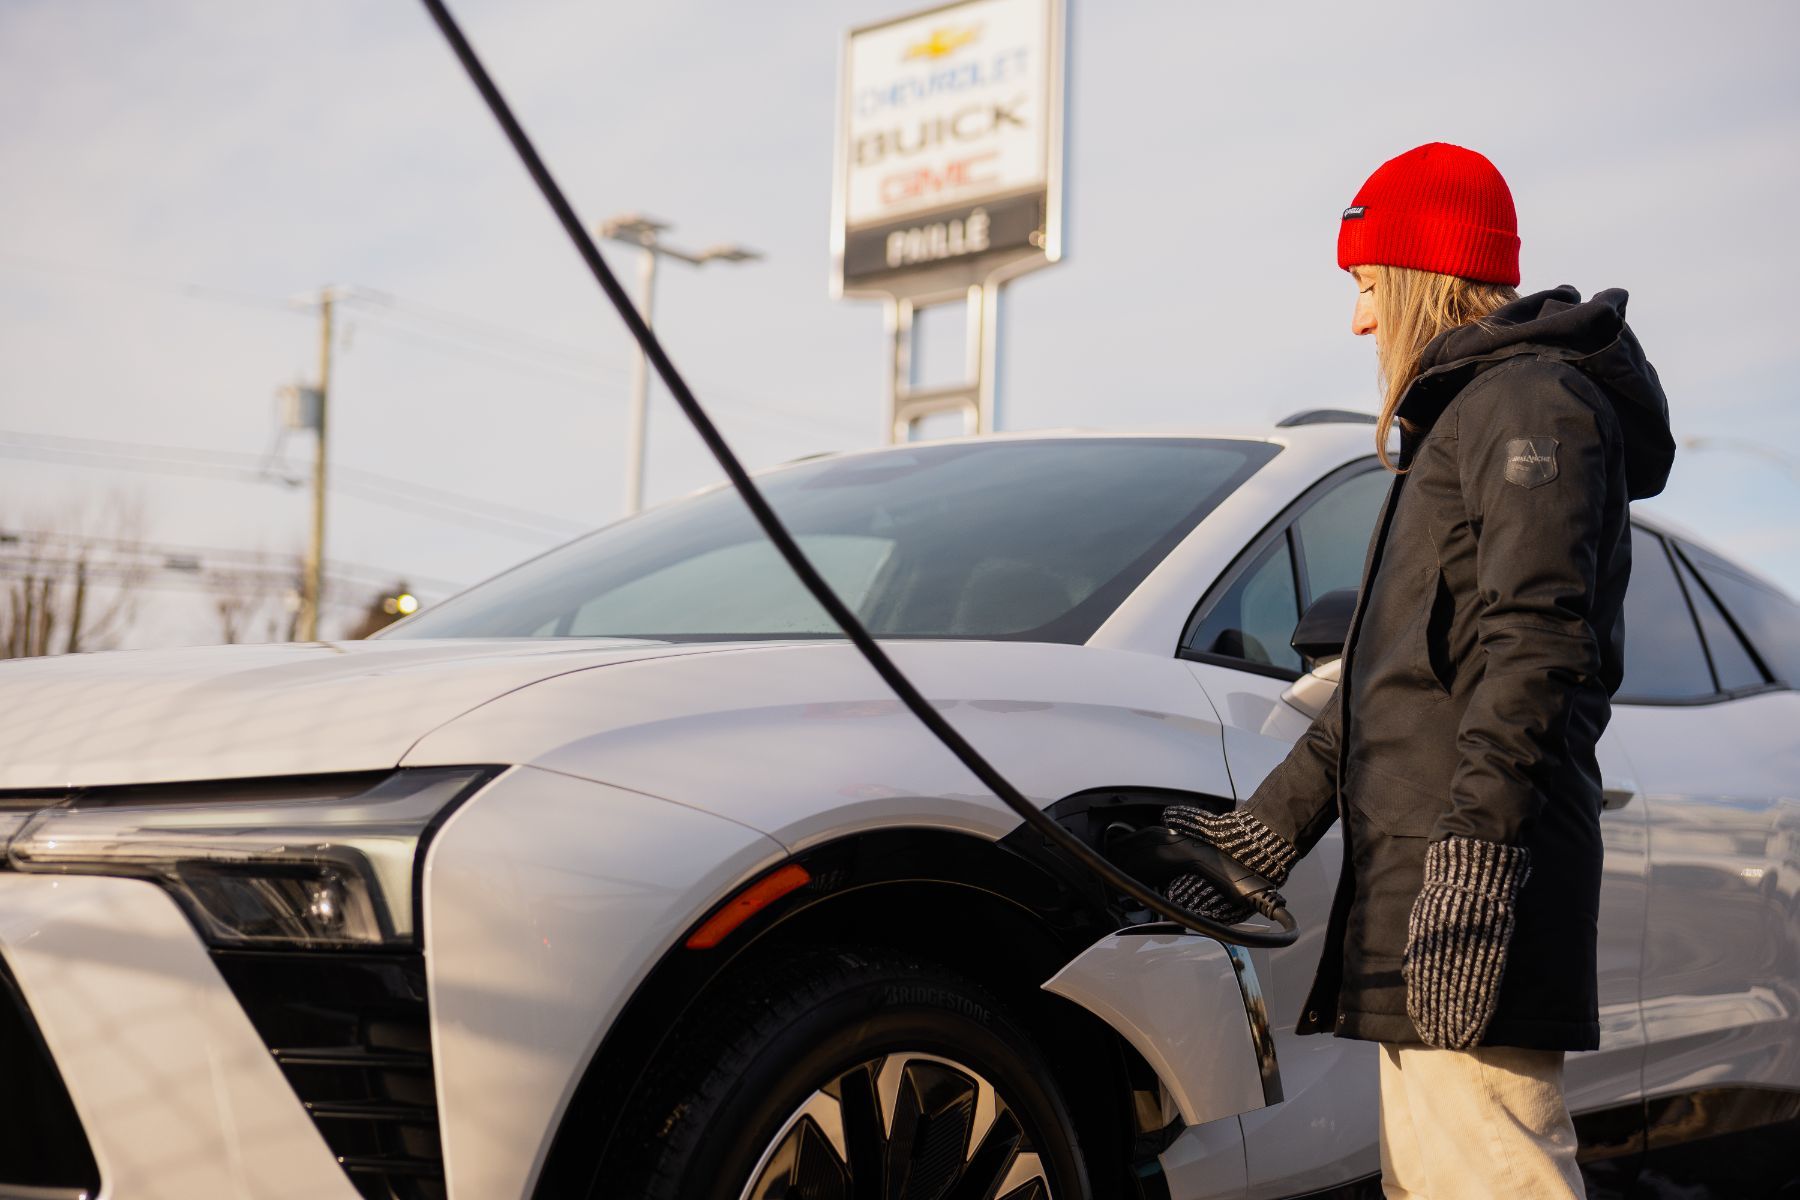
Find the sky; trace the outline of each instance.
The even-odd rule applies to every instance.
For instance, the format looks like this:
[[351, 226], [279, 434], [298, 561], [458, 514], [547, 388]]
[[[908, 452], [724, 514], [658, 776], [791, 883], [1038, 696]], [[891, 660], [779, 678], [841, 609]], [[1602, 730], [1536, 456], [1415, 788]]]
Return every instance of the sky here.
[[[346, 287], [334, 346], [328, 558], [368, 586], [335, 588], [322, 633], [340, 635], [379, 583], [405, 577], [428, 602], [621, 514], [631, 345], [421, 7], [403, 0], [244, 5], [224, 0], [8, 0], [0, 15], [0, 459], [0, 530], [75, 530], [206, 550], [296, 556], [305, 545], [308, 493], [260, 475], [305, 474], [311, 434], [278, 435], [277, 391], [317, 371], [319, 288]], [[1800, 204], [1800, 7], [1782, 2], [1210, 5], [1172, 0], [1070, 0], [1067, 260], [1012, 284], [1004, 298], [1000, 429], [1269, 423], [1304, 407], [1377, 408], [1373, 344], [1349, 333], [1354, 287], [1334, 263], [1338, 214], [1375, 166], [1413, 146], [1440, 139], [1481, 150], [1505, 173], [1521, 216], [1523, 288], [1627, 289], [1630, 321], [1665, 384], [1681, 449], [1665, 493], [1641, 502], [1800, 593], [1800, 349], [1791, 327]], [[838, 57], [846, 29], [918, 6], [861, 0], [595, 2], [462, 0], [454, 8], [586, 223], [633, 210], [670, 220], [678, 244], [740, 242], [766, 256], [753, 264], [663, 267], [654, 311], [658, 332], [749, 466], [881, 442], [885, 346], [880, 305], [829, 298], [829, 227]], [[720, 472], [665, 395], [651, 409], [646, 499], [653, 504], [713, 483]], [[221, 641], [209, 600], [162, 571], [122, 646]], [[929, 362], [955, 361], [954, 328], [935, 320], [922, 333]], [[629, 280], [635, 252], [613, 245], [608, 258]]]

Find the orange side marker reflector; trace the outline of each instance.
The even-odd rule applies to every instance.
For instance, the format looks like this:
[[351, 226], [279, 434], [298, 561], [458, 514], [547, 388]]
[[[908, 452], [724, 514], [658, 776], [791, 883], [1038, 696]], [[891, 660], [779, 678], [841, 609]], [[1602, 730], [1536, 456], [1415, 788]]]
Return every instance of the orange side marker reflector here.
[[810, 873], [798, 863], [788, 863], [748, 886], [705, 922], [683, 943], [689, 950], [714, 947], [736, 928], [760, 909], [811, 880]]

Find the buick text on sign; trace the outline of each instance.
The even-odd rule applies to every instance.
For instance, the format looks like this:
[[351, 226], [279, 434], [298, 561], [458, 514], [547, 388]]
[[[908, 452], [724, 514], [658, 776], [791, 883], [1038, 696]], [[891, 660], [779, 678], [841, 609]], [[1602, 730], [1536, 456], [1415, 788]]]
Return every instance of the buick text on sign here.
[[839, 185], [846, 281], [1040, 243], [1051, 172], [1052, 105], [1050, 0], [970, 0], [959, 4], [853, 32], [846, 52]]

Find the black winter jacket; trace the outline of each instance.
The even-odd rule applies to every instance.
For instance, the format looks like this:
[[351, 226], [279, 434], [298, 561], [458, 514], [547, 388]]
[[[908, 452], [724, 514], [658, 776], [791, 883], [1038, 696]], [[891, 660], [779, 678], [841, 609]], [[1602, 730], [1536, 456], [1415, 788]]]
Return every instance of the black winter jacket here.
[[1493, 314], [1491, 328], [1463, 325], [1434, 338], [1397, 411], [1420, 429], [1402, 433], [1398, 467], [1369, 546], [1333, 700], [1244, 806], [1303, 853], [1341, 816], [1344, 857], [1320, 964], [1296, 1030], [1399, 1043], [1421, 1042], [1407, 1011], [1401, 958], [1429, 842], [1456, 835], [1530, 847], [1532, 870], [1517, 900], [1513, 937], [1494, 1012], [1480, 1044], [1578, 1050], [1598, 1047], [1596, 931], [1601, 869], [1601, 779], [1594, 752], [1622, 677], [1622, 602], [1630, 570], [1629, 501], [1661, 492], [1673, 460], [1666, 397], [1625, 318], [1626, 291], [1605, 290], [1586, 302], [1568, 285], [1521, 297]]

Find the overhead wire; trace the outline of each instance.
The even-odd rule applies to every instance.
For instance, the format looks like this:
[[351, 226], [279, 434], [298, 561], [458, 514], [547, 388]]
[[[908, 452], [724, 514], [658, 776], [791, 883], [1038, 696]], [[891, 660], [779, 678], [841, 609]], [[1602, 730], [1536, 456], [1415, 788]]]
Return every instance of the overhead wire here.
[[[0, 565], [15, 574], [44, 573], [102, 575], [131, 578], [152, 576], [193, 580], [208, 579], [272, 583], [284, 586], [297, 585], [299, 572], [278, 567], [259, 567], [242, 563], [210, 567], [198, 563], [191, 568], [147, 561], [113, 560], [72, 555], [66, 551], [57, 557], [0, 553]], [[375, 591], [385, 591], [396, 577], [382, 572], [366, 578], [341, 565], [331, 577], [340, 584]]]
[[[196, 592], [231, 595], [241, 594], [245, 584], [275, 586], [292, 582], [285, 577], [238, 574], [213, 577], [184, 575], [177, 573], [150, 575], [135, 574], [120, 564], [91, 564], [79, 571], [75, 563], [38, 565], [17, 563], [0, 558], [0, 578], [23, 579], [41, 579], [51, 576], [62, 582], [82, 576], [90, 581], [129, 583], [134, 589], [140, 587], [156, 590]], [[328, 592], [323, 603], [349, 609], [362, 610], [368, 608], [368, 601], [332, 595]], [[361, 581], [327, 577], [327, 583], [341, 590], [372, 587]]]
[[[517, 540], [549, 547], [570, 539], [568, 535], [537, 526], [529, 526], [381, 491], [345, 477], [328, 482], [328, 491], [456, 525], [481, 529]], [[269, 479], [261, 470], [202, 464], [171, 463], [155, 459], [139, 460], [108, 453], [6, 445], [0, 442], [0, 457], [141, 472], [187, 478], [222, 478], [249, 483], [266, 483]]]
[[[353, 284], [337, 290], [340, 301], [355, 308], [361, 316], [392, 320], [410, 318], [460, 332], [465, 341], [457, 341], [387, 326], [381, 336], [436, 352], [478, 358], [574, 386], [604, 388], [611, 378], [622, 380], [629, 376], [630, 364], [607, 361], [580, 347], [429, 305], [374, 288]], [[279, 299], [215, 285], [181, 281], [88, 264], [59, 261], [0, 248], [0, 263], [45, 273], [83, 276], [116, 286], [136, 287], [189, 298], [309, 318], [317, 305], [300, 299]], [[850, 427], [730, 388], [723, 391], [736, 417], [784, 426], [791, 432], [816, 436], [822, 428], [855, 437]], [[469, 344], [470, 338], [487, 343], [486, 347]]]
[[[16, 546], [29, 545], [87, 547], [169, 560], [221, 561], [231, 568], [246, 565], [278, 571], [299, 564], [300, 555], [273, 551], [155, 542], [135, 539], [0, 526], [0, 562]], [[372, 579], [405, 580], [408, 584], [430, 591], [457, 592], [467, 585], [428, 576], [334, 558], [326, 558], [326, 571]], [[187, 568], [164, 566], [176, 570]]]
[[[229, 451], [0, 430], [0, 456], [108, 467], [194, 477], [228, 478], [244, 482], [292, 482], [272, 469], [271, 456]], [[593, 528], [591, 524], [474, 497], [348, 465], [335, 465], [327, 488], [392, 507], [454, 521], [473, 520], [499, 532], [553, 545]]]
[[[601, 359], [577, 347], [423, 306], [376, 292], [381, 298], [378, 309], [359, 308], [361, 315], [382, 317], [411, 316], [486, 339], [490, 344], [479, 348], [460, 342], [438, 341], [431, 344], [467, 355], [493, 359], [554, 378], [598, 388], [606, 385], [606, 375], [622, 380], [630, 377], [630, 365]], [[853, 436], [849, 426], [784, 407], [734, 387], [723, 390], [729, 415], [785, 425], [795, 432], [816, 436], [822, 428]], [[410, 331], [404, 334], [390, 326], [381, 334], [423, 345], [431, 335]], [[351, 289], [347, 297], [352, 303], [369, 298], [361, 289]], [[535, 358], [567, 365], [561, 368]]]
[[114, 267], [56, 260], [0, 248], [0, 264], [48, 274], [79, 275], [116, 286], [132, 287], [245, 308], [279, 312], [296, 316], [306, 316], [310, 310], [305, 306], [292, 302], [218, 286], [118, 270]]
[[[609, 387], [614, 382], [596, 373], [585, 373], [550, 362], [533, 360], [503, 349], [451, 339], [441, 334], [409, 328], [380, 325], [387, 315], [362, 313], [358, 317], [375, 317], [377, 324], [373, 330], [379, 337], [441, 353], [492, 364], [557, 382], [573, 388], [595, 391]], [[607, 396], [608, 403], [616, 397]], [[623, 397], [616, 398], [622, 404]]]
[[257, 468], [200, 463], [184, 463], [147, 457], [135, 458], [113, 452], [12, 444], [0, 440], [0, 457], [34, 461], [41, 461], [198, 478], [223, 478], [255, 483], [267, 483], [267, 477]]
[[432, 323], [499, 346], [545, 358], [558, 358], [580, 368], [610, 367], [590, 350], [407, 299], [376, 289], [354, 287], [347, 290], [346, 300], [355, 303], [396, 316]]

